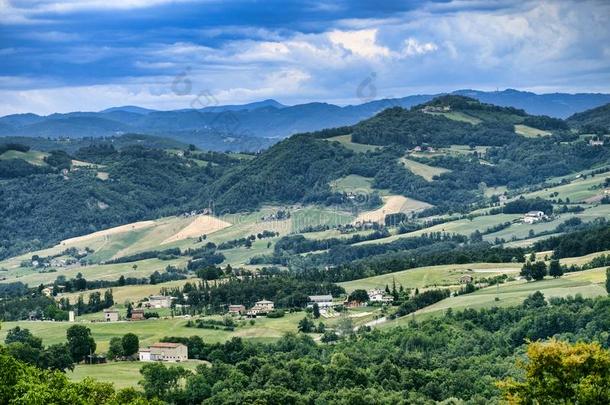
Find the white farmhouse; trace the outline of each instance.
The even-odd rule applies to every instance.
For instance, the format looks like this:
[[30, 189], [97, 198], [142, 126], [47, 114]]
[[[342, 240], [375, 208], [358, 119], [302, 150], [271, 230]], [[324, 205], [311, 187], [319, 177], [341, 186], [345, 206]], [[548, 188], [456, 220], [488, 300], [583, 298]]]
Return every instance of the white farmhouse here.
[[162, 361], [179, 362], [188, 360], [188, 347], [179, 343], [167, 343], [163, 342], [161, 343], [155, 343], [148, 348], [140, 349], [139, 352], [139, 357], [140, 361]]
[[543, 211], [530, 211], [524, 215], [523, 220], [522, 220], [524, 223], [531, 224], [545, 220], [547, 218]]
[[173, 297], [169, 296], [155, 295], [150, 295], [149, 298], [148, 306], [151, 308], [170, 308], [171, 306], [172, 301]]

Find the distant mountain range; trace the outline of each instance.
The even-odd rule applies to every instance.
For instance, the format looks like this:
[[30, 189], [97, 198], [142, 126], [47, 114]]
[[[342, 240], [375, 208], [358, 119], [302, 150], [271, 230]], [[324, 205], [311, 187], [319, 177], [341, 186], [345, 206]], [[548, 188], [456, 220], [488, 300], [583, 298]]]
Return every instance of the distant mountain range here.
[[[127, 133], [141, 133], [168, 137], [187, 143], [192, 143], [203, 148], [215, 150], [256, 150], [265, 148], [280, 139], [296, 133], [314, 131], [325, 128], [350, 125], [370, 117], [387, 108], [397, 106], [408, 108], [431, 100], [437, 95], [414, 95], [401, 98], [377, 100], [357, 105], [340, 106], [324, 103], [310, 103], [291, 106], [284, 105], [274, 100], [266, 100], [243, 105], [212, 106], [197, 110], [193, 109], [166, 111], [159, 111], [133, 106], [114, 107], [98, 112], [75, 112], [42, 116], [30, 113], [9, 115], [0, 118], [0, 136], [61, 137], [74, 138], [112, 136]], [[573, 114], [610, 103], [610, 94], [568, 94], [564, 93], [538, 94], [509, 89], [504, 91], [488, 92], [473, 90], [459, 90], [452, 93], [471, 97], [487, 103], [520, 108], [531, 114], [565, 118]]]

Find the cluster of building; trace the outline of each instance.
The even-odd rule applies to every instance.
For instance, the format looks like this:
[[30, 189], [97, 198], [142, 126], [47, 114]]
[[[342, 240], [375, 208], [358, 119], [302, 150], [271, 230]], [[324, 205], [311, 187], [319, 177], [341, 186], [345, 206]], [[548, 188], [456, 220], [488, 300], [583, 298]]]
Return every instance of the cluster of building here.
[[447, 112], [451, 111], [451, 106], [445, 105], [447, 106], [440, 106], [428, 105], [423, 108], [419, 110], [422, 112], [427, 113], [440, 113]]
[[247, 310], [245, 306], [240, 304], [229, 305], [228, 309], [231, 314], [241, 315], [245, 314], [250, 317], [255, 317], [259, 315], [265, 315], [270, 312], [274, 310], [274, 302], [267, 300], [260, 300], [255, 303], [253, 307]]
[[425, 152], [432, 153], [436, 152], [435, 148], [434, 148], [430, 146], [425, 146], [425, 145], [423, 146], [416, 146], [410, 151], [413, 152]]

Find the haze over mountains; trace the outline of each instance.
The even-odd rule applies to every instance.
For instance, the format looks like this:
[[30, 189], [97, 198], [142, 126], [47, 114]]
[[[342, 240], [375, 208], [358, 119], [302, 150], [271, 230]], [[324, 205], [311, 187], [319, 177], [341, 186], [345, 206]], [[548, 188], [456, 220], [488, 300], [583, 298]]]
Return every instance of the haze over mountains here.
[[[133, 106], [112, 107], [98, 112], [75, 112], [42, 116], [30, 113], [9, 115], [0, 118], [0, 136], [47, 137], [70, 137], [74, 138], [111, 136], [126, 133], [141, 133], [164, 136], [212, 150], [260, 150], [292, 134], [354, 124], [390, 107], [399, 106], [406, 108], [429, 101], [438, 95], [414, 95], [401, 98], [376, 100], [357, 105], [340, 106], [318, 102], [287, 106], [271, 99], [243, 105], [212, 106], [200, 109], [187, 109], [168, 111], [159, 111]], [[540, 94], [509, 89], [502, 91], [488, 92], [473, 90], [459, 90], [452, 93], [471, 97], [487, 103], [520, 108], [531, 114], [563, 118], [610, 102], [610, 94], [589, 93], [575, 94], [560, 93]]]

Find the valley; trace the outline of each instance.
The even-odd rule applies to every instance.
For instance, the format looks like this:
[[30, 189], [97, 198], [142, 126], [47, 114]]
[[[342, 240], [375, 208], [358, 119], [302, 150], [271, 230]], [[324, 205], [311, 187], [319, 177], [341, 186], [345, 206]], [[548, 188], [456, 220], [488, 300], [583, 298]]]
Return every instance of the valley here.
[[[47, 347], [62, 346], [73, 326], [85, 326], [105, 364], [78, 364], [65, 375], [75, 382], [90, 377], [114, 384], [116, 388], [138, 387], [140, 363], [114, 357], [112, 347], [128, 333], [137, 336], [140, 349], [162, 341], [188, 344], [189, 359], [180, 365], [194, 373], [217, 362], [235, 368], [227, 357], [242, 349], [274, 352], [284, 344], [337, 350], [337, 356], [354, 341], [424, 333], [436, 321], [453, 324], [455, 318], [518, 309], [526, 319], [537, 316], [528, 305], [540, 292], [549, 310], [575, 302], [584, 307], [606, 303], [606, 268], [610, 266], [609, 224], [610, 154], [607, 144], [593, 146], [572, 121], [533, 116], [514, 108], [493, 106], [455, 95], [439, 97], [409, 110], [394, 107], [352, 126], [295, 135], [258, 154], [212, 152], [142, 137], [150, 146], [96, 142], [65, 152], [37, 150], [35, 146], [7, 143], [0, 159], [1, 195], [12, 203], [0, 206], [0, 286], [3, 321], [0, 339], [9, 339], [11, 331], [27, 329]], [[312, 297], [328, 297], [328, 307], [313, 306]], [[275, 307], [258, 314], [255, 309], [268, 299]], [[170, 303], [159, 307], [151, 303], [160, 296]], [[534, 275], [533, 268], [544, 268], [541, 276]], [[230, 312], [235, 305], [243, 305], [243, 311]]]

